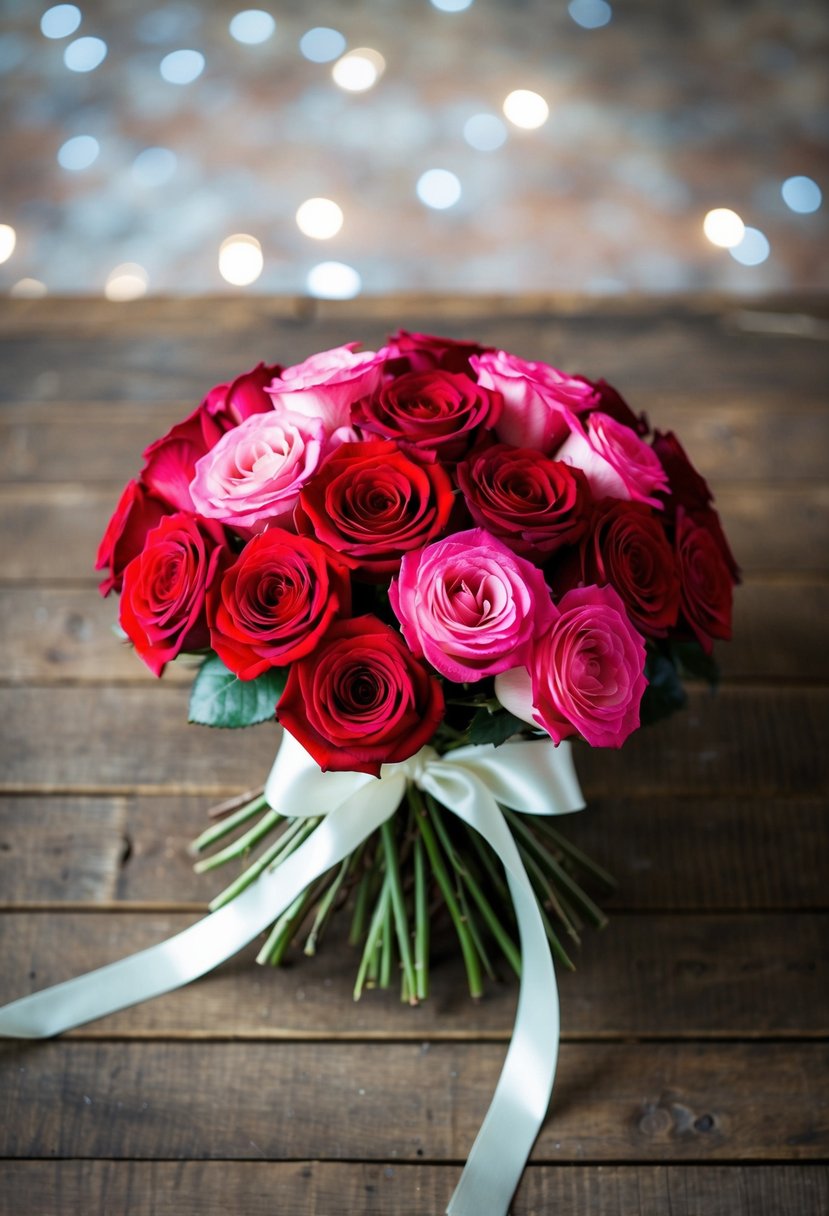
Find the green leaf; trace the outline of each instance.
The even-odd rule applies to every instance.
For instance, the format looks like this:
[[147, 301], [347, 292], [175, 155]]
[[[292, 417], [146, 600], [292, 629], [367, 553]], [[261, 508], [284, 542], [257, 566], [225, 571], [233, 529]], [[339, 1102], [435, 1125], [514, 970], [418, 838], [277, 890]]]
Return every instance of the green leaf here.
[[471, 744], [492, 744], [497, 747], [518, 731], [524, 728], [525, 722], [503, 709], [492, 713], [486, 708], [482, 708], [474, 716], [469, 728], [469, 739]]
[[684, 675], [690, 678], [696, 678], [703, 679], [713, 687], [718, 687], [720, 675], [719, 667], [713, 655], [706, 654], [698, 642], [693, 641], [671, 643], [671, 650], [675, 662]]
[[664, 653], [649, 650], [644, 671], [649, 682], [641, 703], [640, 718], [642, 725], [648, 725], [667, 717], [675, 711], [685, 706], [687, 698], [675, 665], [670, 656]]
[[276, 705], [284, 689], [288, 672], [288, 668], [273, 668], [254, 680], [243, 681], [230, 671], [218, 657], [214, 655], [207, 658], [199, 669], [192, 687], [189, 706], [189, 722], [214, 727], [240, 728], [256, 724], [274, 717]]

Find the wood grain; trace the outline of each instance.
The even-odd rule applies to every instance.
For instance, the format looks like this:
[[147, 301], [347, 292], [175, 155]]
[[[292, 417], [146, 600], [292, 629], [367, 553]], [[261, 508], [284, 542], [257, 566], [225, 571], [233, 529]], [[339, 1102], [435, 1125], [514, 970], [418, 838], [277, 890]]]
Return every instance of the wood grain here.
[[[430, 1216], [445, 1209], [460, 1174], [458, 1166], [410, 1165], [394, 1159], [384, 1163], [294, 1162], [119, 1162], [105, 1161], [0, 1163], [0, 1216], [51, 1216], [73, 1213], [106, 1212], [106, 1216], [226, 1216], [231, 1213], [260, 1216], [306, 1212], [329, 1216]], [[795, 1168], [777, 1165], [645, 1166], [529, 1166], [511, 1208], [513, 1216], [614, 1216], [750, 1216], [824, 1216], [829, 1207], [829, 1168], [802, 1164]]]

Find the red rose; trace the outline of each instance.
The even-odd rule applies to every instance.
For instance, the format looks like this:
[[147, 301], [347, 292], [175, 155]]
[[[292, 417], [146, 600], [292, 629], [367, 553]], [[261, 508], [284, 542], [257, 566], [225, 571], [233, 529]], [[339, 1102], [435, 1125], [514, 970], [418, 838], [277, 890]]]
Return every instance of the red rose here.
[[359, 400], [352, 409], [352, 422], [362, 430], [395, 440], [405, 449], [427, 459], [457, 460], [466, 453], [480, 428], [491, 429], [497, 422], [501, 407], [501, 395], [478, 385], [464, 374], [441, 371], [425, 371], [402, 375], [383, 384], [374, 395]]
[[277, 708], [277, 720], [302, 744], [323, 770], [357, 771], [379, 776], [382, 764], [403, 761], [416, 753], [432, 736], [443, 718], [444, 701], [440, 682], [412, 655], [399, 633], [372, 615], [335, 622], [314, 652], [293, 664]]
[[252, 538], [235, 561], [213, 580], [207, 606], [211, 645], [227, 667], [244, 680], [254, 679], [270, 667], [285, 665], [311, 652], [334, 619], [350, 612], [350, 582], [348, 569], [328, 550], [313, 540], [275, 527]]
[[665, 496], [665, 517], [673, 521], [680, 506], [688, 513], [704, 518], [706, 528], [711, 534], [720, 550], [735, 583], [740, 582], [740, 571], [724, 533], [717, 512], [711, 507], [713, 496], [707, 483], [692, 464], [676, 436], [673, 432], [662, 433], [656, 430], [652, 446], [669, 478], [670, 494]]
[[447, 524], [453, 505], [452, 485], [447, 474], [438, 464], [422, 465], [411, 460], [392, 442], [380, 440], [343, 444], [333, 452], [301, 492], [293, 519], [299, 533], [312, 536], [338, 553], [347, 566], [357, 570], [366, 581], [381, 581], [397, 571], [404, 553], [423, 547], [439, 535]]
[[586, 529], [592, 508], [592, 501], [586, 479], [582, 473], [532, 448], [519, 448], [506, 444], [495, 444], [471, 454], [469, 458], [457, 466], [457, 479], [472, 517], [478, 526], [497, 536], [515, 552], [540, 564], [560, 546], [577, 542]]
[[273, 402], [264, 388], [283, 371], [281, 366], [259, 363], [255, 368], [237, 377], [231, 383], [218, 385], [209, 391], [200, 408], [219, 423], [222, 430], [228, 430], [237, 425], [253, 414], [273, 410]]
[[202, 650], [210, 644], [205, 609], [205, 594], [221, 553], [220, 542], [224, 535], [221, 528], [201, 523], [189, 515], [180, 513], [164, 517], [148, 535], [142, 553], [131, 561], [124, 571], [119, 623], [134, 644], [138, 654], [155, 675], [160, 676], [166, 664], [182, 650]]
[[104, 533], [97, 552], [95, 570], [109, 569], [109, 574], [100, 585], [101, 594], [107, 596], [112, 590], [121, 591], [124, 568], [142, 551], [148, 532], [155, 527], [165, 515], [170, 513], [170, 507], [152, 494], [137, 481], [132, 480], [126, 486]]
[[735, 579], [729, 564], [730, 551], [723, 549], [724, 539], [717, 515], [713, 510], [690, 515], [681, 507], [677, 509], [675, 547], [681, 582], [681, 615], [706, 653], [711, 653], [714, 639], [730, 639], [731, 633], [733, 587]]
[[399, 330], [390, 336], [383, 350], [387, 357], [386, 370], [394, 375], [432, 370], [439, 368], [451, 372], [459, 372], [469, 375], [471, 371], [469, 360], [472, 355], [479, 355], [490, 349], [473, 342]]
[[581, 544], [581, 577], [584, 584], [610, 585], [618, 592], [634, 625], [647, 637], [664, 637], [676, 623], [680, 604], [680, 581], [675, 559], [661, 521], [646, 504], [616, 499], [606, 499], [597, 507], [590, 535]]

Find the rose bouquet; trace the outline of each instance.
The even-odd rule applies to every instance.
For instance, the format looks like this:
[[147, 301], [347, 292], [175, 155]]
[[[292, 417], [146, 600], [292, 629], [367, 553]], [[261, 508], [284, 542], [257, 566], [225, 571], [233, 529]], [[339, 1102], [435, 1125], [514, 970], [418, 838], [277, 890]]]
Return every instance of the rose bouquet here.
[[[706, 484], [672, 433], [653, 432], [610, 385], [473, 343], [399, 331], [377, 353], [349, 344], [288, 367], [263, 364], [212, 390], [191, 414], [145, 451], [142, 471], [124, 490], [99, 548], [103, 593], [118, 591], [122, 632], [157, 677], [172, 660], [196, 664], [189, 718], [209, 726], [241, 727], [276, 718], [283, 731], [276, 762], [265, 787], [214, 810], [215, 821], [193, 844], [202, 870], [241, 860], [241, 870], [211, 904], [212, 916], [160, 947], [113, 966], [115, 995], [85, 1005], [89, 1017], [188, 981], [267, 929], [258, 961], [278, 963], [301, 932], [306, 953], [314, 953], [332, 916], [347, 907], [357, 970], [355, 990], [396, 982], [412, 1005], [428, 995], [430, 934], [438, 916], [454, 927], [473, 997], [502, 959], [522, 977], [515, 1032], [499, 1086], [450, 1210], [504, 1212], [545, 1112], [552, 1085], [559, 1034], [552, 956], [569, 965], [564, 942], [604, 917], [585, 886], [613, 881], [552, 825], [550, 815], [582, 806], [569, 743], [618, 748], [638, 727], [682, 705], [684, 674], [716, 679], [712, 642], [730, 637], [732, 591], [739, 574]], [[77, 1009], [48, 1021], [50, 1032], [77, 1023]], [[135, 958], [158, 978], [136, 981]]]

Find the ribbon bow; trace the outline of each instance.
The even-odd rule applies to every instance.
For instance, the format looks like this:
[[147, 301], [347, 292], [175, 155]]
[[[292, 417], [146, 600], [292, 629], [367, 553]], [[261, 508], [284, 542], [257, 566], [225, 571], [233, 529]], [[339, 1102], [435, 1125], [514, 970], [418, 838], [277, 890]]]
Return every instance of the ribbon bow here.
[[269, 805], [289, 817], [325, 815], [317, 829], [292, 855], [264, 874], [233, 901], [163, 943], [0, 1008], [0, 1036], [29, 1039], [51, 1037], [89, 1021], [175, 989], [211, 971], [267, 928], [312, 882], [341, 861], [396, 811], [411, 781], [485, 837], [504, 866], [516, 913], [522, 951], [522, 975], [514, 1030], [496, 1090], [449, 1206], [447, 1216], [505, 1216], [544, 1117], [552, 1090], [559, 1044], [559, 1004], [553, 964], [535, 895], [499, 803], [521, 812], [540, 815], [561, 814], [584, 807], [568, 743], [515, 741], [500, 746], [467, 746], [442, 757], [428, 745], [405, 762], [383, 766], [380, 779], [354, 772], [321, 772], [309, 754], [286, 732], [265, 789]]

